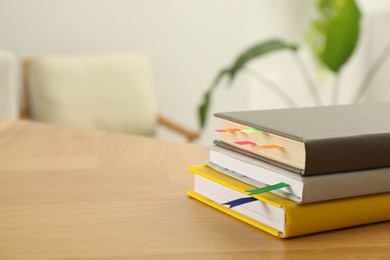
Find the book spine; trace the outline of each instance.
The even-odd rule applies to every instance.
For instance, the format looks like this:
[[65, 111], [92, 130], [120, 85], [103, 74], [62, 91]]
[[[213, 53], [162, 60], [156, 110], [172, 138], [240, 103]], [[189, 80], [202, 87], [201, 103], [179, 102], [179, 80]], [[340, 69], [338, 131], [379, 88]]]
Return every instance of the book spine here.
[[347, 172], [343, 172], [336, 174], [328, 174], [306, 177], [302, 177], [304, 183], [304, 187], [301, 204], [330, 200], [338, 199], [361, 196], [380, 193], [390, 192], [390, 167], [383, 168], [364, 170]]
[[369, 135], [350, 137], [315, 140], [305, 140], [306, 160], [305, 169], [302, 175], [311, 175], [341, 172], [386, 167], [390, 167], [389, 153], [390, 155], [390, 133], [385, 133], [383, 134]]
[[366, 224], [386, 221], [390, 220], [390, 206], [389, 202], [390, 193], [381, 193], [383, 194], [370, 195], [338, 200], [330, 201], [319, 203], [306, 204], [301, 206], [293, 207], [286, 207], [286, 229], [285, 237], [290, 237], [326, 231], [349, 227]]

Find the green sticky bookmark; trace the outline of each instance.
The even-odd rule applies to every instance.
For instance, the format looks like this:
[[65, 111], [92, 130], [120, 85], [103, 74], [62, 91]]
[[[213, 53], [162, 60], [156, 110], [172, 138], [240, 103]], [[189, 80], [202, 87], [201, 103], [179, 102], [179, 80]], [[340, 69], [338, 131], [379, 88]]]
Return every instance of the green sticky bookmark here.
[[283, 182], [277, 184], [264, 187], [251, 190], [246, 190], [246, 193], [247, 191], [249, 195], [254, 195], [263, 193], [279, 189], [287, 187], [291, 186], [290, 185]]
[[240, 131], [240, 132], [248, 134], [261, 132], [262, 130], [255, 128], [247, 128], [249, 129], [244, 129]]

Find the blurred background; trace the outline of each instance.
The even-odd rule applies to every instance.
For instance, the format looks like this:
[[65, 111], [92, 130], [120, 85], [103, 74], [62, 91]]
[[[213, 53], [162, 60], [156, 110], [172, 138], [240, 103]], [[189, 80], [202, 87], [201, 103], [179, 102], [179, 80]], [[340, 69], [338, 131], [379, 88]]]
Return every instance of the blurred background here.
[[[220, 70], [231, 64], [242, 51], [254, 44], [275, 38], [299, 44], [299, 53], [315, 81], [324, 104], [329, 104], [330, 89], [335, 77], [318, 69], [305, 39], [311, 21], [316, 15], [316, 1], [308, 0], [212, 0], [109, 0], [0, 0], [0, 47], [3, 57], [0, 63], [0, 118], [17, 118], [20, 112], [21, 102], [20, 96], [22, 82], [20, 65], [22, 60], [48, 55], [91, 55], [105, 53], [142, 53], [149, 59], [151, 77], [157, 109], [162, 114], [192, 130], [199, 130], [198, 109], [205, 93]], [[383, 52], [390, 42], [390, 0], [358, 0], [357, 3], [361, 12], [359, 39], [352, 55], [340, 73], [338, 104], [350, 103], [355, 92], [370, 67]], [[229, 87], [223, 81], [213, 94], [208, 114], [216, 112], [255, 109], [266, 109], [288, 107], [277, 95], [257, 80], [243, 74], [237, 76]], [[305, 79], [287, 51], [279, 51], [251, 62], [251, 68], [258, 71], [290, 94], [300, 107], [315, 105], [305, 85]], [[390, 61], [384, 60], [370, 83], [371, 87], [358, 102], [369, 102], [390, 100]], [[195, 142], [207, 146], [217, 137], [212, 130], [218, 128], [218, 121], [209, 116], [199, 138]], [[159, 126], [156, 137], [165, 139], [186, 140]]]

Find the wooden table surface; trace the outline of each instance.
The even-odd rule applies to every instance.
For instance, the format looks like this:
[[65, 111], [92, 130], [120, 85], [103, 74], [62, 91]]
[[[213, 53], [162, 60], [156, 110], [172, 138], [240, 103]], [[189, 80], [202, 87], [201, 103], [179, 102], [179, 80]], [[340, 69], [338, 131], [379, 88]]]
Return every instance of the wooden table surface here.
[[184, 170], [187, 165], [206, 162], [208, 155], [206, 149], [200, 146], [127, 135], [73, 129], [28, 122], [0, 120], [0, 259], [192, 259], [344, 259], [390, 259], [390, 222], [380, 223], [283, 240], [274, 237], [187, 197], [186, 191], [192, 188], [193, 176]]

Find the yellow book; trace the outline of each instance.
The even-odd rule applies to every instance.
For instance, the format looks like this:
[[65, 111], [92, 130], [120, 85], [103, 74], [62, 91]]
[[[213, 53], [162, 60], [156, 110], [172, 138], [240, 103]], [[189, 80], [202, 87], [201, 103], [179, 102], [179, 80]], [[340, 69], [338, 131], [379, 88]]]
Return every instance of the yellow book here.
[[[195, 179], [194, 190], [187, 192], [191, 197], [275, 236], [285, 238], [365, 224], [390, 220], [390, 193], [385, 193], [335, 200], [299, 205], [292, 201], [271, 193], [266, 193], [249, 196], [246, 191], [256, 189], [255, 187], [237, 180], [212, 169], [206, 165], [197, 165], [193, 166], [188, 166], [187, 170], [195, 174]], [[254, 201], [242, 203], [249, 200]]]

